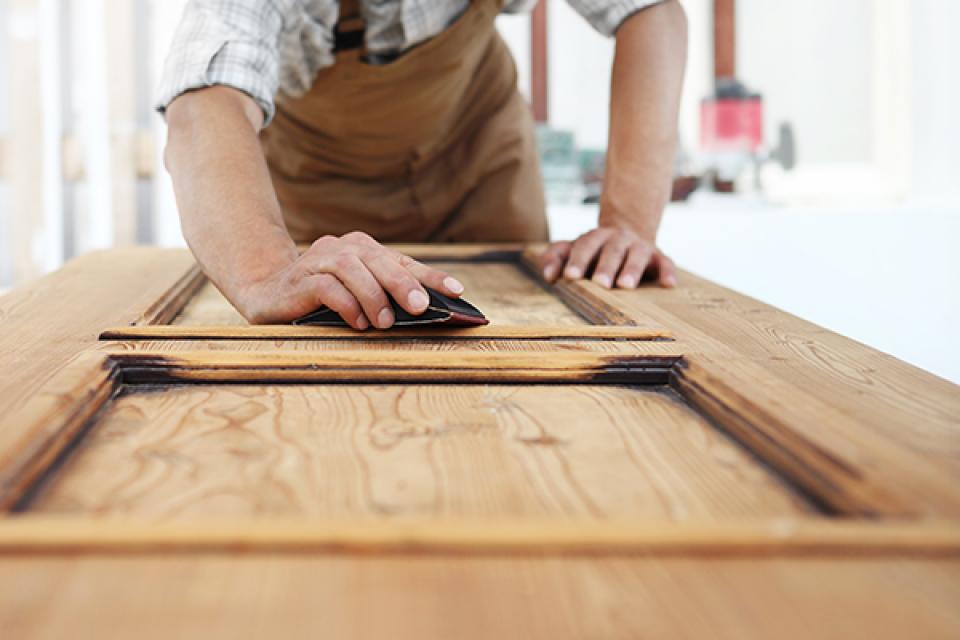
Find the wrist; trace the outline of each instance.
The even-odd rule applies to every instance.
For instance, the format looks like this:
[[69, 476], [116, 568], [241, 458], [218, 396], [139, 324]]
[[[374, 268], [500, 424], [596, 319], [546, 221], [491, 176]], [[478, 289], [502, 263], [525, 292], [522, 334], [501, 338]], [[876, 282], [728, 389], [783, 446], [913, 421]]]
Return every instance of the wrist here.
[[598, 221], [599, 227], [631, 231], [650, 243], [655, 243], [658, 229], [660, 214], [644, 213], [648, 210], [640, 204], [629, 207], [619, 206], [612, 201], [601, 198], [601, 206]]
[[220, 283], [222, 292], [249, 322], [256, 323], [264, 322], [265, 314], [269, 312], [269, 301], [276, 297], [277, 292], [285, 289], [285, 281], [292, 278], [298, 254], [295, 247], [291, 245], [290, 251], [280, 250], [272, 252], [264, 252], [264, 256], [254, 262], [248, 262], [244, 268], [231, 274]]
[[607, 175], [600, 201], [599, 225], [632, 231], [651, 243], [655, 242], [664, 207], [669, 199], [669, 193], [660, 185], [637, 179], [618, 180], [615, 175]]

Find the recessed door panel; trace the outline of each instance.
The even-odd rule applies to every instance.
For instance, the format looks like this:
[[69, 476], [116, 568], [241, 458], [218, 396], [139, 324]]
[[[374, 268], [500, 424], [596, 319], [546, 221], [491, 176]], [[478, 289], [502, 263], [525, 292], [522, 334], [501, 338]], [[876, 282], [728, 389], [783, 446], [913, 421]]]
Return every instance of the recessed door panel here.
[[608, 385], [376, 385], [241, 385], [130, 386], [102, 412], [75, 450], [23, 507], [32, 512], [186, 519], [208, 516], [341, 518], [444, 517], [528, 519], [549, 518], [656, 520], [717, 519], [812, 514], [813, 508], [769, 470], [707, 422], [667, 388]]

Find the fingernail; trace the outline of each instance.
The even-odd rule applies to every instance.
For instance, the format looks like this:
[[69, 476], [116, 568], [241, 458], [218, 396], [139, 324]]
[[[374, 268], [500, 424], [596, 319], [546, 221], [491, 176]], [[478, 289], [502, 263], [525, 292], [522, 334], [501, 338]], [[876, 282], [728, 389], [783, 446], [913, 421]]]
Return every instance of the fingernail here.
[[636, 279], [632, 276], [622, 276], [619, 280], [619, 286], [622, 288], [635, 288], [637, 284]]
[[665, 278], [665, 283], [670, 287], [674, 287], [677, 283], [676, 277], [672, 275], [670, 275]]
[[598, 274], [593, 277], [593, 281], [597, 284], [603, 287], [607, 288], [611, 288], [611, 279], [607, 275], [603, 274]]
[[443, 284], [446, 289], [456, 294], [463, 293], [464, 287], [459, 281], [452, 277], [448, 277], [443, 280]]
[[394, 315], [391, 309], [387, 308], [384, 308], [379, 312], [377, 322], [377, 326], [382, 329], [389, 328], [393, 324], [394, 320]]
[[543, 275], [546, 280], [552, 281], [556, 277], [557, 271], [557, 265], [549, 265], [543, 270]]
[[411, 308], [417, 310], [422, 310], [426, 308], [429, 302], [429, 299], [425, 293], [419, 289], [415, 289], [408, 294], [408, 303]]
[[578, 279], [582, 277], [582, 273], [580, 269], [576, 267], [567, 267], [564, 272], [565, 277], [569, 279]]
[[365, 330], [369, 327], [369, 323], [364, 314], [360, 314], [357, 318], [355, 323], [357, 328], [361, 330]]

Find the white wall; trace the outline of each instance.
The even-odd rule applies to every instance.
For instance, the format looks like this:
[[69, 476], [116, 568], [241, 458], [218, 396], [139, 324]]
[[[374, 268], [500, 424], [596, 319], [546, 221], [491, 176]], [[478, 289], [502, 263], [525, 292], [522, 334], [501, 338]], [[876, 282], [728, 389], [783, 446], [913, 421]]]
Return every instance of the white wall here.
[[[564, 0], [548, 0], [549, 100], [550, 124], [555, 127], [573, 130], [579, 146], [586, 148], [606, 148], [608, 134], [610, 78], [615, 40], [600, 35]], [[708, 0], [682, 0], [689, 21], [690, 41], [680, 124], [682, 140], [693, 145], [698, 134], [699, 101], [712, 87], [712, 2]], [[512, 17], [501, 17], [499, 25], [523, 71], [520, 75], [525, 82], [529, 77], [529, 19], [524, 19], [524, 31], [505, 31], [502, 26], [517, 19]]]
[[582, 147], [606, 147], [607, 140], [610, 73], [613, 56], [614, 41], [598, 33], [563, 0], [549, 0], [548, 10], [549, 86], [549, 109], [550, 123], [553, 127], [570, 129], [575, 132], [577, 144]]
[[960, 88], [960, 2], [953, 0], [913, 0], [911, 32], [912, 80], [913, 114], [912, 165], [913, 194], [916, 199], [957, 201], [960, 197]]
[[768, 170], [767, 192], [785, 203], [814, 202], [830, 205], [842, 200], [850, 204], [885, 204], [904, 199], [943, 203], [958, 202], [960, 183], [956, 176], [960, 143], [960, 86], [957, 64], [960, 59], [960, 41], [955, 34], [960, 21], [960, 3], [953, 0], [813, 0], [798, 2], [783, 0], [739, 0], [738, 5], [738, 68], [741, 79], [764, 95], [767, 138], [772, 141], [780, 120], [793, 122], [798, 142], [799, 170], [790, 175]]
[[531, 90], [531, 40], [530, 35], [531, 23], [530, 14], [501, 14], [496, 21], [497, 28], [509, 47], [514, 57], [518, 72], [518, 84], [522, 93], [529, 101]]
[[[12, 261], [10, 253], [3, 249], [7, 246], [7, 239], [11, 233], [9, 216], [10, 212], [8, 187], [0, 179], [0, 292], [12, 282]], [[0, 136], [6, 135], [8, 126], [8, 109], [9, 99], [7, 73], [7, 67], [4, 60], [7, 47], [8, 28], [0, 28]], [[8, 20], [6, 3], [4, 0], [0, 0], [0, 25], [6, 25]]]
[[805, 0], [801, 2], [782, 0], [740, 0], [737, 4], [737, 53], [738, 75], [750, 88], [763, 94], [766, 120], [765, 133], [769, 139], [774, 138], [779, 121], [790, 120], [794, 125], [802, 146], [802, 161], [806, 163], [867, 163], [874, 159], [873, 129], [875, 122], [873, 86], [873, 33], [875, 0]]

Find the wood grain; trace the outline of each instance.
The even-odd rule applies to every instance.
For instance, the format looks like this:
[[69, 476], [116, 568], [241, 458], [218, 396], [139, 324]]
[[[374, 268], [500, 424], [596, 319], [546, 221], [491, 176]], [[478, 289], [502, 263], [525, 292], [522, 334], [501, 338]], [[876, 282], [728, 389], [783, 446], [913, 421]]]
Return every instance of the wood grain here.
[[[636, 291], [610, 291], [584, 280], [565, 285], [617, 311], [633, 323], [669, 328], [683, 345], [687, 360], [701, 362], [724, 387], [756, 398], [758, 407], [776, 417], [791, 415], [782, 443], [804, 441], [848, 465], [857, 486], [838, 485], [823, 495], [828, 502], [843, 503], [840, 492], [873, 492], [876, 497], [853, 512], [875, 509], [890, 516], [931, 517], [960, 517], [960, 388], [880, 352], [686, 272], [681, 272], [679, 286], [671, 291], [647, 286]], [[825, 487], [839, 478], [835, 474], [815, 483], [810, 475], [807, 480]], [[524, 254], [528, 265], [536, 261], [536, 247]]]
[[242, 519], [204, 519], [160, 522], [111, 517], [110, 521], [30, 514], [0, 520], [0, 554], [112, 553], [116, 554], [217, 553], [241, 550], [245, 553], [478, 555], [497, 556], [629, 556], [644, 555], [692, 557], [824, 557], [847, 558], [878, 557], [960, 557], [960, 526], [952, 523], [886, 523], [799, 518], [688, 521], [684, 522], [618, 520], [521, 519], [385, 519], [372, 526], [368, 520]]
[[[126, 353], [161, 354], [173, 354], [187, 352], [208, 352], [212, 358], [218, 353], [240, 353], [311, 354], [348, 350], [354, 352], [374, 351], [380, 353], [400, 352], [417, 353], [443, 353], [454, 359], [465, 353], [535, 353], [544, 357], [555, 354], [582, 353], [632, 354], [671, 357], [675, 358], [687, 351], [683, 342], [660, 340], [653, 341], [580, 339], [447, 339], [439, 335], [421, 338], [349, 339], [348, 343], [341, 339], [233, 339], [132, 339], [102, 341], [93, 348], [108, 354]], [[177, 328], [173, 324], [166, 328]]]
[[95, 343], [99, 333], [106, 327], [129, 324], [142, 318], [147, 310], [179, 283], [193, 267], [194, 262], [188, 251], [150, 248], [128, 248], [88, 254], [72, 261], [56, 272], [0, 297], [0, 351], [3, 363], [3, 373], [0, 377], [0, 416], [13, 411], [42, 383], [83, 349]]
[[173, 319], [187, 303], [208, 281], [198, 264], [194, 263], [189, 269], [160, 296], [131, 324], [145, 328], [150, 325], [165, 325]]
[[116, 373], [103, 355], [85, 351], [60, 371], [23, 405], [11, 413], [0, 416], [0, 513], [10, 510], [22, 497], [27, 490], [54, 462], [64, 449], [70, 445], [93, 415], [108, 402], [116, 387]]
[[223, 340], [303, 340], [374, 341], [378, 342], [402, 340], [418, 342], [531, 340], [540, 341], [635, 341], [672, 340], [671, 332], [661, 329], [623, 326], [561, 325], [488, 325], [468, 328], [439, 326], [411, 328], [397, 328], [386, 331], [358, 331], [344, 327], [277, 325], [249, 325], [235, 326], [213, 325], [160, 325], [117, 327], [104, 330], [100, 335], [100, 340], [182, 340], [186, 339]]
[[[438, 260], [468, 285], [467, 297], [495, 318], [495, 334], [482, 339], [289, 337], [267, 328], [227, 328], [239, 319], [218, 293], [191, 294], [204, 281], [185, 250], [130, 250], [95, 254], [0, 300], [0, 488], [8, 505], [45, 469], [47, 480], [19, 503], [28, 513], [0, 518], [0, 622], [5, 637], [236, 637], [240, 636], [481, 637], [953, 638], [960, 635], [960, 563], [956, 560], [960, 511], [960, 393], [957, 387], [867, 347], [684, 272], [675, 290], [609, 291], [583, 280], [547, 287], [519, 269], [519, 246], [402, 247], [421, 259]], [[94, 419], [87, 438], [54, 470], [51, 462], [119, 383], [132, 385]], [[107, 327], [168, 322], [186, 300], [193, 326], [122, 329], [112, 341], [94, 342]], [[611, 381], [659, 384], [673, 382], [707, 419], [670, 390], [616, 386]], [[603, 337], [642, 331], [670, 332], [674, 342]], [[390, 378], [446, 384], [381, 384]]]
[[464, 351], [455, 355], [438, 351], [334, 350], [319, 352], [294, 352], [275, 350], [194, 352], [178, 351], [104, 350], [100, 352], [122, 368], [122, 377], [125, 382], [137, 384], [187, 382], [376, 382], [446, 382], [603, 383], [665, 384], [679, 356], [639, 353], [628, 345], [617, 343], [621, 347], [615, 351], [595, 352], [557, 349], [547, 357], [537, 351]]
[[212, 325], [230, 327], [239, 327], [248, 325], [246, 320], [230, 303], [210, 281], [206, 281], [184, 305], [170, 322], [175, 325]]
[[670, 312], [685, 319], [695, 319], [703, 331], [727, 345], [741, 358], [752, 360], [780, 379], [788, 381], [802, 391], [828, 400], [837, 410], [854, 415], [870, 426], [876, 437], [923, 456], [927, 461], [960, 479], [960, 387], [879, 351], [747, 297], [688, 274], [689, 283], [679, 304], [671, 305]]
[[953, 640], [960, 631], [960, 560], [818, 559], [589, 558], [391, 557], [283, 555], [187, 554], [143, 557], [110, 556], [10, 557], [0, 558], [0, 625], [11, 638], [184, 638], [227, 639], [259, 637], [308, 638], [544, 638], [714, 638], [718, 640], [818, 639], [845, 640], [851, 638]]
[[[937, 468], [925, 464], [922, 458], [864, 433], [858, 421], [785, 382], [773, 377], [751, 362], [709, 359], [704, 355], [682, 361], [672, 372], [672, 385], [697, 408], [714, 419], [730, 434], [832, 511], [842, 515], [914, 517], [960, 510], [955, 485], [947, 484]], [[743, 382], [747, 377], [753, 381], [749, 388]]]
[[393, 518], [415, 517], [618, 518], [658, 519], [725, 518], [811, 513], [810, 506], [668, 392], [601, 386], [570, 387], [485, 385], [351, 386], [256, 385], [177, 387], [121, 396], [104, 413], [70, 459], [34, 497], [29, 511], [83, 515], [133, 515], [159, 519], [188, 519], [214, 515]]

